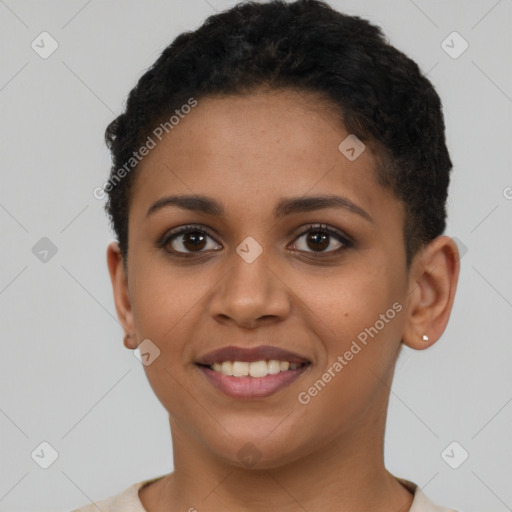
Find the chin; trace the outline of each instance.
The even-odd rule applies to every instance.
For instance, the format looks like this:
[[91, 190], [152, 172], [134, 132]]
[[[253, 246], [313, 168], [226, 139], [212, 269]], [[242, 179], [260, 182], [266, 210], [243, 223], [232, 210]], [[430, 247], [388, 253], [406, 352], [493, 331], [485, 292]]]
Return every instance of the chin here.
[[266, 470], [278, 468], [294, 462], [299, 459], [304, 453], [304, 449], [299, 446], [294, 438], [293, 446], [286, 444], [290, 442], [290, 435], [286, 439], [280, 436], [268, 436], [269, 429], [266, 434], [262, 436], [246, 435], [235, 436], [231, 437], [227, 436], [222, 441], [204, 440], [210, 448], [212, 455], [221, 459], [227, 464], [238, 468], [250, 470]]

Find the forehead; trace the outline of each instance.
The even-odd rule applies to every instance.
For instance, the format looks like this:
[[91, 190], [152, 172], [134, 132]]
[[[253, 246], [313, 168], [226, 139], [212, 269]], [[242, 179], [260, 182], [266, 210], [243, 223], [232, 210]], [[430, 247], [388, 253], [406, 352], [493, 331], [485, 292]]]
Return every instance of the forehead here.
[[350, 160], [340, 149], [340, 145], [351, 135], [346, 131], [334, 106], [313, 94], [290, 91], [273, 91], [243, 96], [222, 96], [199, 99], [196, 107], [181, 119], [143, 160], [137, 169], [132, 192], [132, 213], [142, 214], [149, 204], [165, 194], [194, 194], [211, 196], [228, 205], [241, 208], [249, 214], [270, 210], [280, 197], [339, 193], [365, 205], [366, 210], [378, 209], [390, 202], [398, 202], [390, 191], [378, 185], [375, 178], [375, 158], [368, 146], [355, 160]]

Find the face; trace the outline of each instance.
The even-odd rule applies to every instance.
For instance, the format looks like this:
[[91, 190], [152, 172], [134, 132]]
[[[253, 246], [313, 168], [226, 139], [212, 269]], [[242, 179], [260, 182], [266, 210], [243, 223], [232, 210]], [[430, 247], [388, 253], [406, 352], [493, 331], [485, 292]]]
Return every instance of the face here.
[[[147, 155], [138, 168], [130, 208], [127, 294], [130, 302], [125, 325], [132, 328], [138, 343], [146, 339], [161, 352], [144, 370], [156, 395], [170, 415], [171, 423], [192, 444], [212, 456], [241, 466], [245, 449], [257, 453], [259, 467], [275, 467], [312, 453], [331, 443], [355, 438], [384, 417], [393, 369], [401, 341], [408, 281], [403, 234], [404, 208], [391, 191], [376, 184], [375, 161], [369, 146], [354, 160], [350, 148], [343, 153], [338, 146], [350, 135], [314, 96], [281, 91], [241, 97], [205, 98]], [[219, 362], [237, 360], [235, 373], [276, 371], [275, 363], [248, 365], [249, 360], [294, 360], [299, 367], [261, 377], [228, 376], [197, 363], [212, 363], [209, 353], [221, 348], [256, 349], [266, 345], [294, 353], [227, 352], [218, 356]], [[202, 202], [168, 201], [169, 196], [208, 199]]]

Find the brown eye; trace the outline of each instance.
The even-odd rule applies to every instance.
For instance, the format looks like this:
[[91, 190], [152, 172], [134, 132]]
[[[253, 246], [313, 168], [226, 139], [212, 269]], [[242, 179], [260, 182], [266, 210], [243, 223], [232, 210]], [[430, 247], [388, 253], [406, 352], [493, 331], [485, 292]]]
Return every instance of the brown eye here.
[[193, 226], [187, 226], [167, 236], [161, 245], [165, 250], [171, 253], [175, 253], [181, 255], [186, 255], [192, 253], [197, 253], [206, 252], [202, 249], [209, 249], [216, 250], [221, 248], [208, 233], [203, 230]]
[[338, 252], [344, 248], [350, 247], [354, 244], [347, 237], [335, 230], [331, 229], [324, 225], [318, 226], [310, 226], [308, 230], [300, 235], [297, 240], [305, 239], [303, 243], [294, 243], [294, 249], [306, 252], [319, 253], [334, 253]]
[[205, 247], [205, 243], [206, 237], [202, 233], [196, 232], [189, 232], [184, 234], [182, 244], [187, 250], [192, 251], [200, 250]]
[[330, 235], [325, 233], [317, 232], [310, 232], [307, 236], [307, 241], [308, 247], [314, 250], [324, 251], [329, 245], [329, 241]]

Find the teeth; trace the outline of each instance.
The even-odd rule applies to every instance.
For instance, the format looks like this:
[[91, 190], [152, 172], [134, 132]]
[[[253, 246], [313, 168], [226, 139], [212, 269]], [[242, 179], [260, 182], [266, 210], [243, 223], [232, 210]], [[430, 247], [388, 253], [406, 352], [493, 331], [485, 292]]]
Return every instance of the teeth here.
[[221, 371], [224, 374], [229, 376], [233, 375], [233, 363], [228, 361], [225, 362], [224, 362], [220, 365], [220, 369], [217, 369], [217, 371]]
[[266, 361], [258, 361], [256, 362], [252, 362], [248, 365], [249, 367], [249, 375], [252, 377], [263, 377], [267, 375], [268, 375], [268, 369]]
[[233, 361], [233, 376], [238, 377], [245, 376], [249, 375], [249, 371], [250, 365], [253, 363], [235, 361], [234, 363]]
[[276, 360], [271, 360], [267, 362], [268, 374], [276, 374], [280, 372], [280, 362]]
[[215, 363], [209, 367], [217, 372], [230, 376], [241, 377], [251, 376], [256, 378], [268, 375], [273, 375], [282, 372], [299, 368], [302, 364], [294, 363], [290, 363], [286, 361], [270, 360], [268, 361], [263, 360], [255, 362], [227, 361], [220, 363]]

